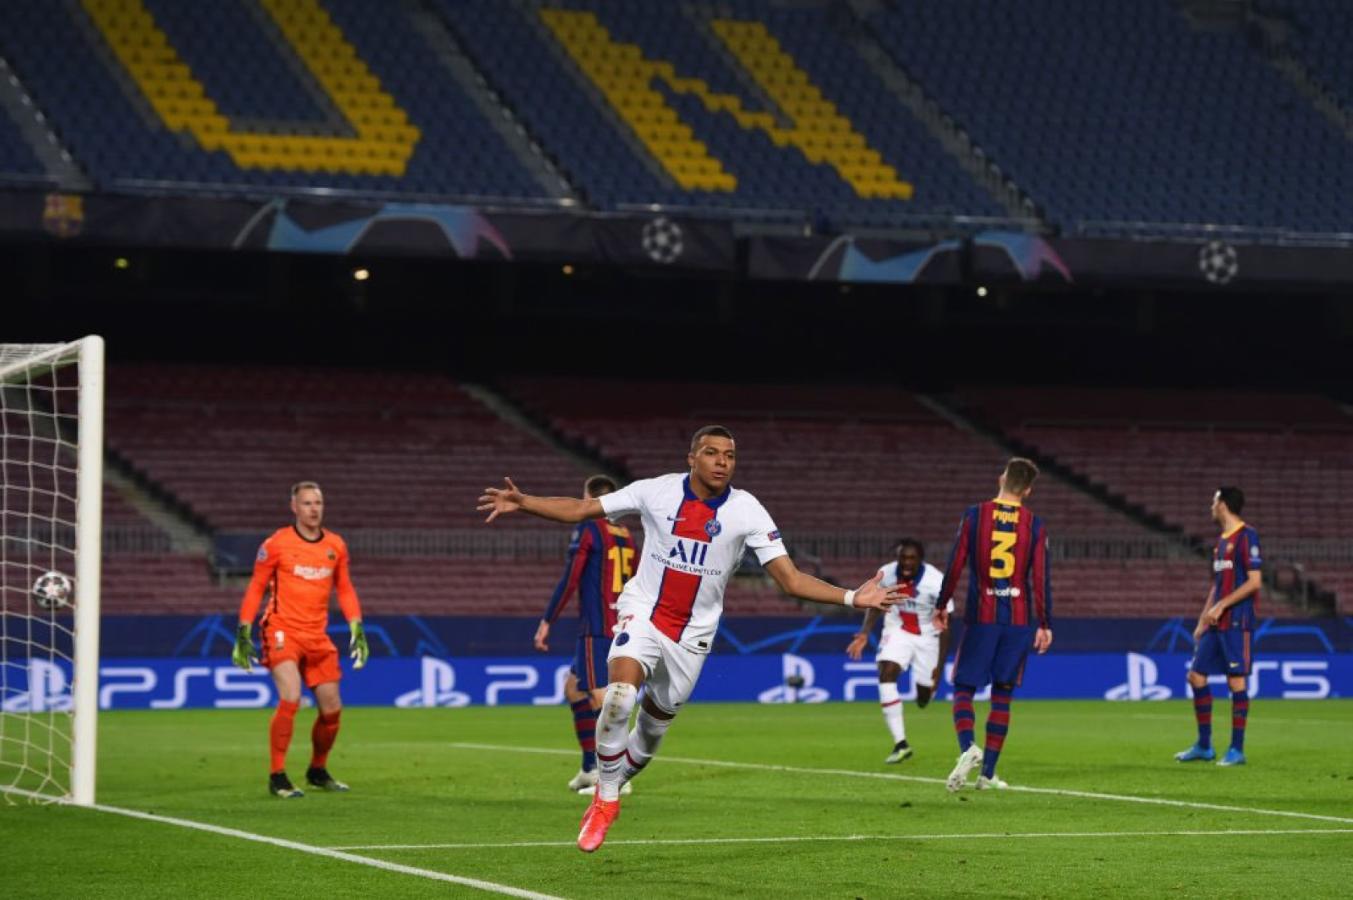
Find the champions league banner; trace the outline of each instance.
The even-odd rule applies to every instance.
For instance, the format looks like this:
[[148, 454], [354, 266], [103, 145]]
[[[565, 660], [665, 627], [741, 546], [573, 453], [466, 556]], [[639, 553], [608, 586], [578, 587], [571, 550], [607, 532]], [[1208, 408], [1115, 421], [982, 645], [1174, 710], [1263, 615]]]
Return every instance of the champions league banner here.
[[[458, 658], [372, 658], [363, 670], [354, 673], [346, 664], [341, 687], [345, 706], [443, 707], [564, 704], [564, 682], [572, 661], [559, 657], [476, 657]], [[707, 660], [692, 701], [766, 703], [876, 702], [878, 698], [875, 663], [850, 661], [844, 654], [773, 654], [712, 654]], [[102, 661], [98, 699], [101, 709], [266, 708], [277, 702], [270, 676], [265, 671], [243, 672], [224, 659], [206, 660], [127, 658]], [[1099, 699], [1115, 701], [1155, 701], [1190, 697], [1185, 677], [1190, 657], [1186, 653], [1144, 654], [1129, 652], [1031, 656], [1018, 695], [1023, 699]], [[1248, 684], [1251, 698], [1317, 699], [1353, 696], [1353, 653], [1321, 655], [1284, 653], [1257, 658]], [[8, 661], [8, 686], [2, 703], [4, 713], [56, 711], [70, 708], [70, 668], [63, 660]], [[916, 698], [909, 672], [901, 683], [903, 699]], [[950, 662], [940, 699], [951, 699]], [[1224, 695], [1225, 677], [1214, 678]]]
[[934, 240], [836, 235], [737, 237], [731, 219], [688, 216], [662, 210], [616, 213], [561, 207], [549, 209], [345, 199], [77, 194], [16, 189], [0, 192], [0, 234], [11, 240], [81, 241], [108, 246], [172, 247], [342, 254], [356, 253], [481, 260], [590, 263], [721, 272], [771, 280], [948, 285], [1038, 282], [1079, 286], [1150, 286], [1208, 290], [1324, 287], [1353, 283], [1353, 247], [1218, 238], [1180, 239], [1069, 238], [995, 229]]

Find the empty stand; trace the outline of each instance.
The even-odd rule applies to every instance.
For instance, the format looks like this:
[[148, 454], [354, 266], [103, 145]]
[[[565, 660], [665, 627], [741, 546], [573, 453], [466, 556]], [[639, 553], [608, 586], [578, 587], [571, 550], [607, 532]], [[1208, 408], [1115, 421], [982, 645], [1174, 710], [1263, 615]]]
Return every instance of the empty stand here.
[[[1353, 157], [1346, 138], [1233, 31], [1194, 30], [1170, 0], [1147, 0], [1126, 4], [1110, 0], [1039, 0], [998, 4], [968, 0], [940, 3], [908, 2], [884, 5], [869, 21], [895, 57], [994, 160], [1044, 207], [1050, 219], [1070, 230], [1087, 221], [1226, 224], [1317, 231], [1347, 231], [1353, 223], [1344, 200], [1353, 181]], [[1351, 25], [1347, 4], [1311, 4], [1322, 12], [1329, 48], [1346, 68], [1348, 55], [1339, 43]]]
[[[313, 478], [325, 486], [328, 521], [339, 531], [373, 528], [443, 528], [477, 526], [482, 522], [473, 502], [483, 488], [510, 474], [541, 494], [577, 494], [585, 474], [548, 446], [500, 420], [444, 377], [341, 371], [326, 372], [198, 367], [115, 368], [109, 373], [108, 441], [137, 467], [190, 506], [218, 530], [269, 530], [288, 520], [287, 489], [294, 481]], [[512, 528], [551, 527], [524, 515], [511, 523]]]
[[1201, 540], [1216, 537], [1209, 510], [1213, 492], [1222, 484], [1238, 484], [1247, 495], [1243, 517], [1257, 528], [1264, 543], [1274, 549], [1267, 562], [1304, 563], [1312, 577], [1323, 571], [1330, 586], [1346, 591], [1353, 562], [1336, 531], [1348, 497], [1353, 495], [1353, 419], [1335, 404], [1320, 396], [1208, 391], [1084, 391], [1061, 389], [1028, 391], [996, 390], [967, 392], [963, 400], [1004, 426], [1006, 432]]
[[850, 28], [823, 7], [786, 8], [763, 3], [720, 4], [718, 15], [677, 4], [612, 4], [574, 0], [546, 5], [485, 0], [436, 0], [499, 93], [596, 205], [648, 204], [755, 209], [818, 209], [837, 219], [899, 224], [916, 214], [1000, 215], [1002, 210], [964, 174], [928, 132], [898, 102], [850, 44]]
[[34, 178], [41, 178], [46, 175], [45, 170], [29, 145], [24, 139], [16, 124], [4, 108], [0, 106], [0, 175]]
[[407, 7], [350, 0], [304, 0], [185, 4], [156, 0], [86, 0], [82, 4], [18, 0], [4, 4], [0, 49], [65, 144], [101, 187], [144, 181], [267, 187], [316, 187], [423, 194], [530, 197], [545, 195], [436, 57], [431, 44], [413, 28]]

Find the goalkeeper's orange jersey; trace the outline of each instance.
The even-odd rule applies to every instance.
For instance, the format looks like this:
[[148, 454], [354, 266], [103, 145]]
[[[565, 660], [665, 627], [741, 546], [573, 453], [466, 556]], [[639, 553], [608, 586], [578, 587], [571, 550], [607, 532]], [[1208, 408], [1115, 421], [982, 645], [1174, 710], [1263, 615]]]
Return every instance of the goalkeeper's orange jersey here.
[[292, 525], [279, 529], [264, 541], [258, 551], [252, 579], [242, 601], [239, 618], [241, 623], [252, 623], [266, 592], [268, 599], [260, 629], [282, 629], [295, 634], [324, 635], [327, 629], [330, 598], [336, 588], [343, 616], [350, 622], [361, 617], [359, 601], [349, 575], [349, 556], [345, 541], [335, 533], [321, 530], [319, 538], [308, 540]]

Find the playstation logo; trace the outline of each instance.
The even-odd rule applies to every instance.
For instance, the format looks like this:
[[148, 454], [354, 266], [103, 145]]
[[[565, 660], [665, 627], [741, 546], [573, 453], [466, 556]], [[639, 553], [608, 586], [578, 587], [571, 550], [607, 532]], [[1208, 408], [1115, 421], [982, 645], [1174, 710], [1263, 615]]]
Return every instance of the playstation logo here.
[[1157, 683], [1158, 667], [1154, 660], [1147, 656], [1130, 652], [1127, 656], [1127, 681], [1108, 690], [1104, 695], [1106, 700], [1168, 700], [1172, 695], [1171, 689], [1167, 686]]

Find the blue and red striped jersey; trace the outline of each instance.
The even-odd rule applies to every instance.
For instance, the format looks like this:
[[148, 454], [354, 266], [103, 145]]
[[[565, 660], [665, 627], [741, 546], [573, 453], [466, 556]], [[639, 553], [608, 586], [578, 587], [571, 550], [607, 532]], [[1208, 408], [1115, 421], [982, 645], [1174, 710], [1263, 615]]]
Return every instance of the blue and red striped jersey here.
[[603, 517], [583, 522], [575, 529], [568, 549], [564, 574], [555, 589], [544, 614], [545, 621], [552, 623], [556, 621], [575, 592], [579, 598], [580, 635], [611, 638], [617, 619], [617, 600], [624, 585], [634, 572], [636, 550], [628, 528], [613, 523]]
[[945, 573], [939, 604], [947, 603], [952, 597], [965, 564], [968, 570], [968, 588], [964, 616], [965, 623], [991, 623], [1052, 628], [1052, 597], [1047, 532], [1042, 520], [1017, 502], [993, 500], [969, 507], [963, 515]]
[[[1213, 564], [1214, 580], [1214, 602], [1219, 601], [1245, 583], [1251, 571], [1259, 571], [1262, 567], [1262, 556], [1258, 534], [1256, 530], [1242, 522], [1230, 532], [1220, 536], [1214, 550]], [[1215, 628], [1219, 630], [1241, 629], [1253, 630], [1260, 592], [1256, 591], [1245, 599], [1229, 607], [1221, 616]]]

